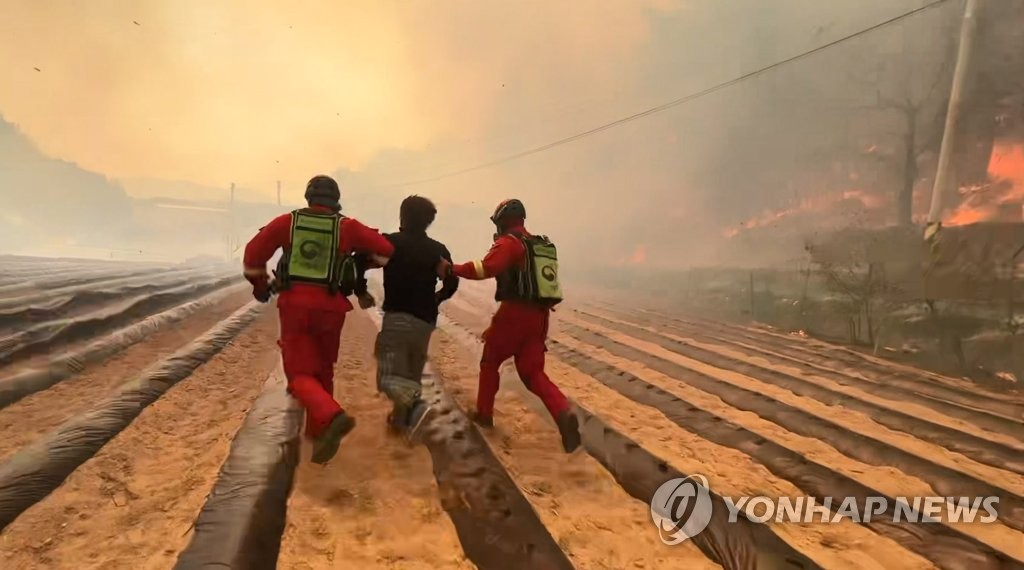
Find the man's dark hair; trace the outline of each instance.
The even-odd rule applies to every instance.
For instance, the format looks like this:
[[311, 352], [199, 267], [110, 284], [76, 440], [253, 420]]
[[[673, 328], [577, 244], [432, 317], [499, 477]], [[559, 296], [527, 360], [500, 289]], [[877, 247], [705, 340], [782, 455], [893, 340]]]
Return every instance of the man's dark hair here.
[[400, 221], [401, 229], [412, 231], [425, 231], [433, 222], [435, 218], [437, 210], [432, 201], [427, 198], [416, 195], [412, 195], [403, 200], [400, 207]]

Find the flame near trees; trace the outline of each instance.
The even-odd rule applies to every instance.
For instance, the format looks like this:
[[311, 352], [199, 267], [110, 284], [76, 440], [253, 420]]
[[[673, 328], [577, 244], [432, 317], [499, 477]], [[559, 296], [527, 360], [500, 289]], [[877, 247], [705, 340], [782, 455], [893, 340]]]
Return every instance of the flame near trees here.
[[805, 227], [840, 227], [848, 225], [852, 222], [862, 223], [874, 213], [881, 213], [890, 206], [891, 201], [884, 196], [859, 189], [851, 189], [840, 192], [804, 199], [797, 205], [789, 208], [776, 210], [766, 210], [742, 222], [738, 226], [725, 229], [721, 234], [727, 238], [736, 237], [745, 231], [772, 226], [780, 222], [795, 223]]
[[1008, 214], [1008, 221], [1021, 221], [1024, 216], [1024, 144], [997, 143], [993, 148], [988, 167], [989, 181], [984, 184], [965, 187], [959, 190], [962, 200], [960, 205], [949, 214], [943, 223], [950, 226], [956, 226], [988, 221], [995, 221]]
[[[964, 187], [959, 190], [961, 204], [948, 213], [943, 222], [946, 226], [957, 226], [990, 221], [1024, 221], [1024, 143], [996, 143], [993, 148], [988, 167], [988, 181], [983, 184]], [[730, 239], [752, 229], [768, 227], [781, 223], [793, 224], [805, 227], [840, 227], [852, 225], [873, 226], [884, 225], [886, 212], [892, 208], [892, 201], [886, 194], [859, 189], [852, 189], [804, 200], [795, 206], [782, 209], [766, 210], [742, 222], [738, 226], [725, 229], [721, 235]], [[860, 217], [849, 219], [851, 215]]]

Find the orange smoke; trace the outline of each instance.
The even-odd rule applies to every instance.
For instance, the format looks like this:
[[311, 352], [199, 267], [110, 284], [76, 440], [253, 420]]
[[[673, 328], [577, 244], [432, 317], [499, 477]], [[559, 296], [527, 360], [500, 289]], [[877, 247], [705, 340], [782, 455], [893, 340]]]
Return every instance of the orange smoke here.
[[998, 143], [993, 147], [987, 171], [989, 182], [985, 184], [961, 188], [958, 193], [963, 197], [961, 204], [949, 214], [944, 224], [952, 226], [970, 224], [998, 219], [1005, 212], [1011, 211], [1015, 222], [1024, 220], [1024, 144], [1014, 144]]
[[637, 246], [632, 255], [630, 256], [629, 263], [636, 265], [644, 264], [647, 260], [647, 250], [646, 245], [641, 244]]
[[863, 206], [868, 209], [880, 209], [885, 207], [888, 205], [888, 201], [885, 197], [868, 193], [862, 190], [850, 190], [843, 193], [843, 200], [859, 200]]

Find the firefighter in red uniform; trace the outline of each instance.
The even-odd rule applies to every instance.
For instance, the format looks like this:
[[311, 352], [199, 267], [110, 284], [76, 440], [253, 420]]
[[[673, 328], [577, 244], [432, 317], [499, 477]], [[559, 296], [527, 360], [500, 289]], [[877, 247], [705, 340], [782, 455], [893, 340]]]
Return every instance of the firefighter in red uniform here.
[[497, 278], [496, 300], [501, 303], [484, 335], [484, 346], [480, 369], [477, 406], [472, 415], [475, 422], [484, 427], [492, 427], [494, 402], [499, 385], [499, 368], [504, 361], [513, 357], [518, 374], [528, 389], [540, 398], [558, 426], [564, 450], [569, 454], [580, 445], [578, 420], [565, 396], [544, 372], [547, 333], [550, 313], [562, 297], [557, 278], [557, 259], [554, 246], [546, 237], [529, 235], [524, 226], [525, 206], [518, 200], [513, 199], [500, 202], [491, 219], [498, 229], [493, 246], [482, 260], [452, 266], [442, 259], [438, 269], [442, 277], [452, 273], [462, 278], [478, 280]]
[[278, 216], [266, 226], [247, 244], [244, 255], [244, 275], [253, 284], [255, 297], [265, 302], [269, 299], [270, 282], [265, 266], [278, 249], [284, 249], [277, 269], [275, 287], [280, 291], [278, 302], [281, 335], [279, 343], [289, 391], [306, 410], [306, 436], [313, 440], [312, 462], [324, 464], [336, 454], [341, 441], [355, 426], [355, 420], [345, 412], [333, 396], [333, 374], [346, 313], [353, 308], [346, 295], [351, 294], [356, 278], [355, 262], [350, 254], [356, 252], [371, 254], [379, 265], [385, 264], [395, 248], [377, 230], [340, 215], [340, 192], [336, 180], [321, 175], [310, 179], [305, 195], [309, 207]]

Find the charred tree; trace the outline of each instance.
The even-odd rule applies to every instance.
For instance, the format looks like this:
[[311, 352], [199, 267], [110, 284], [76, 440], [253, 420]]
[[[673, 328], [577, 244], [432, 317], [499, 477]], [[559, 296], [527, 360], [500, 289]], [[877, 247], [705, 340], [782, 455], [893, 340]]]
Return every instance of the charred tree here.
[[878, 91], [876, 95], [876, 105], [877, 109], [895, 113], [898, 117], [898, 130], [892, 134], [898, 141], [897, 146], [900, 150], [896, 157], [892, 166], [898, 170], [900, 183], [896, 196], [896, 220], [898, 225], [908, 226], [913, 224], [914, 201], [914, 191], [916, 183], [921, 175], [919, 161], [927, 153], [936, 151], [941, 142], [943, 122], [945, 118], [946, 97], [939, 98], [937, 95], [942, 91], [942, 85], [948, 83], [951, 67], [952, 57], [947, 57], [942, 65], [934, 73], [928, 90], [922, 96], [906, 95], [900, 98], [892, 98]]
[[935, 12], [933, 20], [905, 24], [887, 37], [881, 38], [875, 48], [876, 52], [867, 64], [852, 73], [851, 80], [870, 90], [856, 107], [872, 115], [866, 120], [873, 132], [867, 135], [875, 139], [879, 148], [875, 155], [881, 166], [879, 173], [892, 184], [893, 217], [900, 227], [914, 224], [914, 190], [919, 180], [931, 172], [924, 172], [924, 160], [928, 154], [937, 152], [940, 146], [958, 45], [957, 40], [961, 13], [957, 8]]

